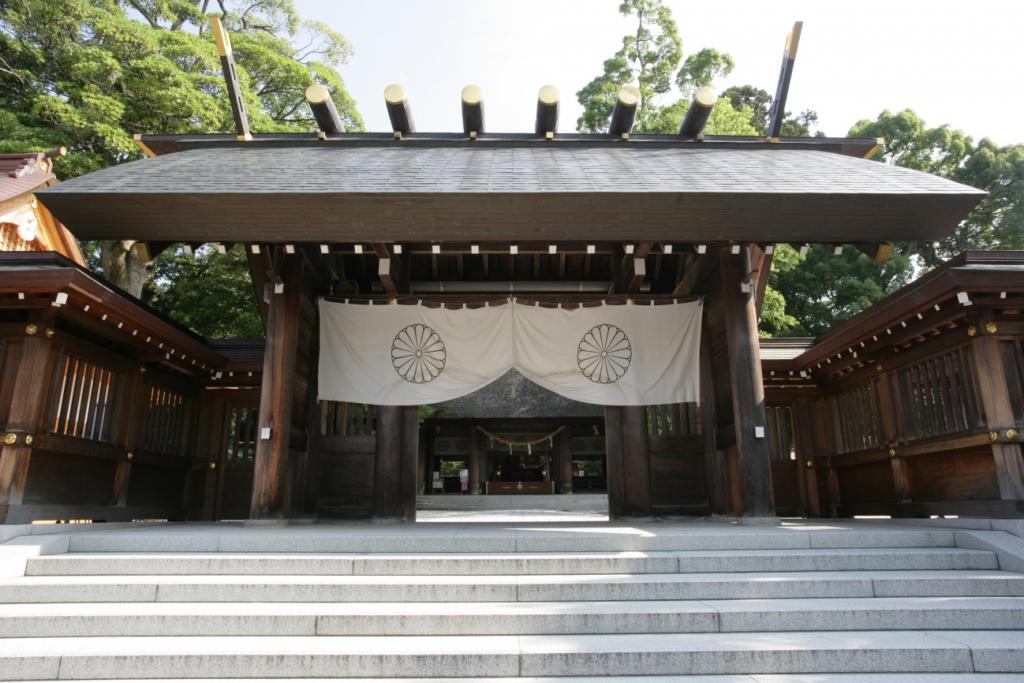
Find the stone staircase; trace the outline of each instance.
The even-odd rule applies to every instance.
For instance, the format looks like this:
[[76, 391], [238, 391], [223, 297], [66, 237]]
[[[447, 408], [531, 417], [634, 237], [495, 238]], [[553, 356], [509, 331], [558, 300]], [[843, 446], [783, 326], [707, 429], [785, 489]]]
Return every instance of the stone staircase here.
[[352, 679], [500, 681], [504, 679], [637, 681], [999, 681], [1024, 679], [1024, 574], [1003, 571], [994, 552], [957, 547], [953, 530], [928, 528], [743, 527], [694, 523], [657, 525], [498, 526], [482, 525], [350, 526], [261, 529], [207, 525], [68, 534], [67, 553], [28, 558], [24, 575], [0, 580], [0, 680], [114, 679]]

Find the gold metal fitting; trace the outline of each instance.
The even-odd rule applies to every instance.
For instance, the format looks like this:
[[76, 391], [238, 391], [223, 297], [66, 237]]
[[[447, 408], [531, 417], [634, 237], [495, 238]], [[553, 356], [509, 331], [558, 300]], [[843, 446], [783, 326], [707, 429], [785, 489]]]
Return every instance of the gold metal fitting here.
[[995, 442], [999, 439], [999, 435], [997, 431], [990, 431], [989, 434], [989, 438], [991, 442]]
[[25, 331], [27, 335], [35, 335], [38, 331], [38, 325], [31, 323], [25, 326]]
[[214, 462], [210, 462], [209, 465], [209, 469], [212, 470], [216, 469], [216, 463]]
[[813, 460], [809, 459], [807, 460], [806, 461], [806, 466], [808, 467], [812, 467], [813, 465]]
[[990, 321], [985, 323], [985, 331], [989, 334], [994, 334], [998, 332], [998, 328], [995, 322]]
[[13, 433], [7, 433], [4, 437], [3, 441], [5, 445], [14, 445], [17, 441], [17, 434]]
[[1018, 438], [1019, 434], [1017, 430], [1012, 428], [1007, 430], [1005, 434], [1006, 438], [1010, 440], [1014, 440]]
[[48, 338], [52, 338], [55, 334], [55, 330], [52, 328], [47, 328], [45, 332], [45, 336]]
[[968, 336], [972, 337], [976, 335], [977, 334], [977, 330], [976, 326], [972, 325], [971, 325], [967, 328], [967, 332]]
[[32, 434], [28, 434], [24, 437], [25, 444], [26, 446], [30, 446], [34, 443], [34, 438]]
[[897, 453], [895, 448], [888, 448], [888, 453], [890, 457], [896, 457]]
[[126, 459], [130, 461], [134, 459], [134, 455], [133, 451], [128, 451], [126, 457]]

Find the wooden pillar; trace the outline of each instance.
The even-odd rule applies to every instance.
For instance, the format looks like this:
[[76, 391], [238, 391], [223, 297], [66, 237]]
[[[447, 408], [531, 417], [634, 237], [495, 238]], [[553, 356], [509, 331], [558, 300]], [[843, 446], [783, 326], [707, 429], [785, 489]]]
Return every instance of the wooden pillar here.
[[468, 467], [469, 473], [468, 490], [471, 495], [479, 495], [481, 488], [481, 470], [484, 459], [484, 452], [483, 435], [475, 426], [471, 425], [469, 430], [471, 430], [469, 444], [470, 451]]
[[51, 310], [39, 315], [31, 315], [25, 329], [25, 337], [15, 377], [11, 405], [0, 451], [0, 524], [7, 520], [9, 508], [22, 503], [29, 472], [33, 442], [45, 416], [50, 387], [52, 382], [55, 351], [52, 339], [55, 317]]
[[560, 491], [563, 494], [571, 494], [573, 491], [573, 478], [572, 433], [571, 427], [567, 427], [558, 437], [556, 444], [557, 452], [557, 460], [559, 469]]
[[881, 373], [872, 379], [874, 393], [876, 397], [881, 429], [880, 440], [880, 446], [889, 449], [896, 502], [911, 502], [911, 487], [908, 464], [904, 458], [899, 457], [896, 447], [898, 440], [898, 431], [895, 412], [896, 408], [893, 400], [889, 375]]
[[416, 521], [416, 486], [419, 439], [419, 410], [417, 406], [379, 406], [377, 419], [373, 501], [373, 518], [381, 520]]
[[650, 490], [650, 463], [645, 408], [641, 406], [605, 406], [605, 424], [607, 463], [606, 468], [610, 518], [635, 517], [649, 517], [652, 513]]
[[254, 519], [267, 518], [281, 518], [286, 515], [288, 478], [294, 377], [299, 333], [303, 261], [299, 255], [286, 255], [281, 279], [284, 288], [283, 292], [269, 294], [267, 333], [264, 358], [250, 517]]
[[803, 474], [802, 481], [803, 491], [802, 496], [805, 506], [805, 515], [810, 516], [822, 516], [821, 496], [818, 483], [818, 474], [814, 462], [815, 452], [813, 434], [813, 424], [810, 401], [806, 398], [802, 397], [796, 400], [793, 406], [793, 413], [794, 433], [798, 463], [800, 470]]
[[971, 357], [975, 375], [974, 379], [979, 405], [984, 416], [986, 427], [993, 439], [990, 447], [995, 465], [1001, 500], [1013, 500], [1024, 498], [1024, 463], [1020, 444], [1007, 434], [1011, 430], [1016, 434], [1016, 423], [1007, 383], [1007, 375], [998, 338], [992, 335], [998, 334], [997, 323], [988, 318], [977, 325], [978, 334], [970, 341]]
[[748, 280], [742, 264], [742, 254], [731, 254], [729, 247], [719, 250], [722, 285], [720, 292], [728, 353], [738, 473], [740, 480], [742, 515], [749, 517], [770, 517], [775, 515], [769, 442], [766, 437], [766, 418], [754, 291], [754, 284]]
[[124, 400], [121, 423], [119, 427], [118, 442], [125, 446], [125, 459], [116, 462], [112, 494], [112, 505], [120, 507], [126, 506], [131, 469], [131, 462], [136, 451], [142, 446], [145, 435], [146, 413], [149, 407], [146, 395], [145, 373], [146, 369], [143, 365], [131, 379]]
[[710, 348], [711, 334], [709, 327], [704, 323], [701, 336], [700, 353], [700, 409], [701, 431], [704, 453], [705, 484], [707, 489], [708, 505], [710, 514], [728, 515], [729, 509], [728, 472], [724, 454], [717, 447], [717, 432], [718, 424], [716, 412], [714, 383]]

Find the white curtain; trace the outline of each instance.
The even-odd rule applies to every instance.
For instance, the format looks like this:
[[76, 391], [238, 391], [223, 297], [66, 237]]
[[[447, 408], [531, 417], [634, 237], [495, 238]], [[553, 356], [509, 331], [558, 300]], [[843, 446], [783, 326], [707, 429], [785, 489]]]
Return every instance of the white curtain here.
[[386, 405], [412, 405], [434, 403], [464, 396], [490, 383], [514, 366], [535, 383], [570, 399], [602, 405], [644, 405], [698, 401], [699, 389], [699, 354], [702, 302], [655, 305], [628, 304], [564, 309], [513, 303], [473, 309], [428, 308], [424, 306], [344, 304], [320, 301], [319, 399]]

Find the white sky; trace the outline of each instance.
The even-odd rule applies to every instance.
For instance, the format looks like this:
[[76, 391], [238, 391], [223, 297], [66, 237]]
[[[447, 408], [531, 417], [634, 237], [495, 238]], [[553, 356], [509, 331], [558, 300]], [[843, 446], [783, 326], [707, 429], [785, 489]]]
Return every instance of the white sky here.
[[[978, 138], [988, 136], [1000, 144], [1024, 142], [1024, 0], [861, 0], [852, 3], [835, 0], [730, 0], [726, 2], [669, 0], [687, 54], [709, 46], [732, 54], [738, 67], [717, 89], [748, 83], [774, 93], [786, 33], [796, 19], [805, 21], [787, 107], [790, 111], [817, 110], [821, 129], [831, 136], [845, 135], [856, 120], [875, 117], [884, 109], [913, 108], [932, 127], [946, 122]], [[489, 131], [524, 132], [532, 130], [537, 90], [547, 82], [559, 87], [563, 96], [559, 130], [573, 132], [580, 109], [574, 93], [600, 72], [603, 60], [611, 56], [633, 26], [617, 12], [618, 0], [296, 0], [302, 17], [320, 19], [352, 41], [356, 56], [341, 71], [370, 131], [390, 130], [383, 99], [383, 88], [392, 81], [405, 85], [419, 131], [461, 131], [459, 93], [464, 85], [475, 82], [484, 89], [486, 126]]]

